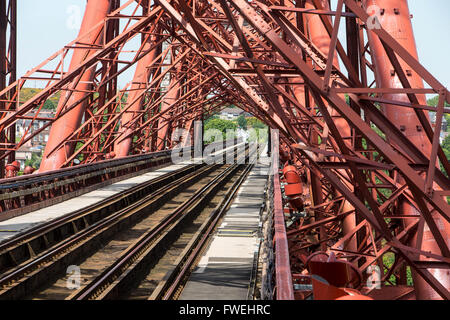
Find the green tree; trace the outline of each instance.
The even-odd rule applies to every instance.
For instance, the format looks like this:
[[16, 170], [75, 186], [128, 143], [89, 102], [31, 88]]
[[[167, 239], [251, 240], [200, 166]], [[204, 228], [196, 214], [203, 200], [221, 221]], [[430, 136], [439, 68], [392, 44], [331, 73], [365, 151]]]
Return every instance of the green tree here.
[[52, 111], [56, 110], [56, 106], [54, 104], [51, 100], [47, 100], [44, 104], [43, 109], [48, 110], [54, 110]]
[[[20, 102], [21, 104], [29, 100], [42, 91], [42, 89], [34, 88], [22, 88], [20, 92]], [[44, 104], [43, 109], [48, 110], [56, 110], [60, 97], [61, 93], [57, 92], [51, 96], [46, 100]]]
[[240, 128], [246, 130], [247, 128], [247, 121], [244, 115], [240, 115], [237, 119], [237, 122]]
[[[436, 107], [438, 104], [439, 100], [439, 96], [437, 94], [436, 96], [432, 98], [427, 100], [427, 104], [430, 106]], [[446, 120], [449, 125], [447, 127], [447, 131], [449, 131], [450, 129], [450, 114], [444, 114], [444, 116]], [[445, 107], [449, 107], [450, 106], [446, 101], [445, 103]], [[450, 149], [448, 149], [449, 150], [450, 152]], [[447, 156], [448, 158], [448, 155]]]
[[267, 126], [264, 123], [255, 117], [251, 117], [247, 119], [247, 126], [256, 129], [263, 129]]
[[[227, 137], [226, 132], [227, 130], [231, 130], [235, 131], [237, 127], [237, 124], [233, 121], [226, 120], [215, 118], [216, 119], [207, 120], [205, 123], [204, 130], [206, 131], [211, 130], [215, 130], [213, 129], [220, 131], [223, 135], [223, 139], [229, 138], [231, 137]], [[208, 143], [213, 142], [214, 141], [204, 141]]]
[[448, 135], [443, 141], [442, 145], [443, 149], [449, 151], [450, 153], [450, 135]]
[[26, 160], [25, 162], [25, 166], [30, 166], [36, 168], [34, 169], [38, 169], [40, 166], [40, 164], [42, 159], [42, 155], [41, 154], [33, 153], [32, 154], [31, 158]]

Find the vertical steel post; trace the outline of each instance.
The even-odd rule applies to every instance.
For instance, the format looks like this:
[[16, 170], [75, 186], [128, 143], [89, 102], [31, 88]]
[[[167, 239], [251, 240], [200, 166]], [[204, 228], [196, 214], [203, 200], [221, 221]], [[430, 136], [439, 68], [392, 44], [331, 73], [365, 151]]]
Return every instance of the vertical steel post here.
[[[315, 14], [306, 14], [306, 23], [308, 27], [309, 37], [314, 44], [318, 47], [325, 56], [328, 56], [331, 39], [319, 15]], [[337, 111], [333, 109], [331, 115], [333, 118], [341, 136], [345, 139], [351, 138], [351, 132], [350, 127], [346, 121], [341, 117], [339, 115]], [[343, 229], [344, 235], [353, 231], [356, 226], [356, 219], [355, 214], [348, 214], [343, 221]], [[357, 240], [355, 235], [345, 245], [345, 249], [353, 252], [357, 252]], [[344, 200], [343, 212], [346, 212], [354, 209], [352, 205], [348, 201]], [[306, 0], [305, 8], [313, 10], [315, 7], [312, 0]], [[330, 11], [329, 2], [326, 0], [320, 0], [322, 7], [326, 10]], [[338, 59], [335, 53], [332, 58], [335, 66], [339, 65]]]
[[[8, 12], [9, 22], [9, 42], [7, 58], [8, 58], [8, 75], [9, 73], [8, 86], [16, 81], [17, 73], [16, 67], [17, 61], [17, 0], [9, 0], [9, 8]], [[10, 143], [14, 144], [16, 139], [16, 124], [14, 123], [9, 129], [8, 136]], [[8, 158], [8, 163], [13, 163], [16, 159], [15, 152], [11, 152]], [[16, 89], [10, 93], [9, 100], [13, 99], [13, 97], [16, 93]]]
[[[7, 11], [7, 0], [0, 0], [0, 91], [6, 87], [7, 67], [7, 54], [6, 50], [7, 46]], [[0, 159], [0, 178], [3, 178], [5, 174], [5, 161]], [[6, 132], [0, 132], [0, 143], [6, 143]], [[6, 103], [0, 101], [0, 110], [5, 110]], [[7, 97], [0, 97], [1, 100], [6, 100]]]
[[[16, 56], [17, 30], [16, 26], [17, 22], [17, 0], [1, 0], [0, 3], [0, 91], [9, 85], [16, 81]], [[3, 148], [9, 148], [10, 146], [15, 144], [16, 136], [16, 126], [14, 122], [5, 132], [0, 132], [0, 141]], [[1, 97], [0, 110], [5, 110], [7, 103], [4, 101], [9, 101], [13, 99], [16, 92], [14, 88], [8, 95]], [[0, 160], [0, 178], [5, 177], [5, 160]], [[7, 159], [8, 163], [13, 163], [15, 160], [15, 151], [11, 151]], [[13, 102], [11, 105], [16, 106]]]
[[[166, 112], [178, 99], [179, 95], [180, 88], [180, 84], [178, 80], [176, 75], [179, 71], [181, 64], [176, 69], [175, 74], [173, 73], [171, 74], [171, 78], [169, 86], [168, 91], [164, 97], [161, 106], [160, 112], [164, 112], [164, 113], [158, 123], [158, 138], [157, 143], [158, 147], [158, 151], [165, 150], [166, 146], [167, 139], [171, 139], [168, 137], [168, 133], [171, 132], [170, 127], [170, 112]], [[172, 46], [172, 62], [175, 61], [175, 48], [176, 47]]]
[[[114, 147], [114, 151], [117, 157], [123, 157], [128, 155], [131, 150], [133, 136], [128, 136], [135, 130], [136, 124], [132, 122], [136, 117], [138, 112], [142, 109], [142, 107], [146, 96], [141, 93], [146, 90], [151, 72], [148, 67], [157, 56], [158, 50], [155, 48], [150, 51], [146, 56], [140, 59], [137, 65], [132, 84], [127, 100], [127, 104], [132, 104], [125, 113], [122, 114], [121, 121], [121, 125], [119, 129], [119, 137]], [[149, 36], [143, 47], [143, 52], [148, 52], [156, 40], [154, 36]], [[122, 140], [120, 136], [128, 137]]]
[[[58, 169], [74, 151], [76, 145], [74, 142], [70, 142], [59, 148], [57, 148], [63, 141], [79, 127], [86, 107], [86, 101], [81, 103], [61, 117], [53, 123], [39, 171], [43, 172]], [[110, 0], [88, 0], [84, 16], [80, 30], [79, 36], [83, 36], [83, 44], [97, 46], [102, 45], [104, 24], [91, 31], [98, 23], [105, 19], [110, 8]], [[88, 92], [95, 75], [94, 67], [86, 70], [72, 92], [70, 88], [72, 84], [65, 88], [65, 93], [61, 97], [57, 109], [57, 113], [61, 112], [67, 107], [84, 98], [91, 93]], [[95, 53], [95, 50], [87, 49], [76, 49], [73, 54], [69, 70], [70, 72], [76, 69], [86, 58]], [[66, 105], [66, 98], [70, 95]]]
[[[133, 104], [121, 117], [121, 122], [118, 134], [119, 136], [114, 145], [114, 151], [117, 157], [125, 157], [130, 153], [133, 140], [133, 136], [131, 134], [135, 129], [137, 123], [132, 123], [137, 116], [137, 112], [141, 111], [145, 101], [145, 95], [141, 94], [147, 89], [149, 79], [152, 72], [149, 67], [159, 54], [160, 50], [160, 46], [154, 48], [149, 52], [151, 48], [157, 40], [157, 35], [145, 35], [144, 33], [143, 37], [142, 52], [148, 52], [145, 56], [138, 61], [134, 75], [130, 92], [127, 99], [127, 104]], [[149, 1], [144, 1], [143, 6], [144, 15], [150, 11]], [[154, 31], [155, 26], [146, 30], [150, 33]], [[121, 140], [121, 136], [128, 137]]]
[[[384, 29], [417, 59], [418, 57], [408, 4], [406, 0], [365, 0], [366, 8], [380, 8], [378, 19]], [[393, 123], [426, 155], [431, 155], [431, 144], [426, 135], [415, 112], [410, 108], [405, 108], [389, 105], [382, 105], [384, 112], [389, 120]], [[368, 31], [369, 41], [379, 86], [385, 88], [403, 88], [401, 83], [392, 65], [380, 40], [373, 32]], [[412, 239], [411, 245], [415, 246], [424, 251], [441, 254], [440, 250], [425, 222], [422, 239], [416, 236]], [[442, 299], [426, 281], [413, 271], [412, 273], [417, 299]], [[413, 88], [424, 88], [421, 78], [403, 61], [399, 61], [407, 76], [409, 82]], [[420, 212], [403, 197], [399, 200], [398, 215], [420, 215]], [[449, 244], [450, 224], [439, 215], [435, 213], [433, 216], [440, 231]], [[428, 269], [439, 282], [447, 288], [450, 288], [450, 279], [445, 269]], [[384, 94], [382, 98], [399, 101], [409, 102], [408, 96], [404, 94]], [[421, 104], [426, 105], [425, 95], [416, 95]], [[412, 219], [405, 219], [405, 226], [413, 223]], [[422, 261], [430, 260], [421, 256], [417, 257]], [[399, 179], [399, 183], [404, 183], [403, 179]]]

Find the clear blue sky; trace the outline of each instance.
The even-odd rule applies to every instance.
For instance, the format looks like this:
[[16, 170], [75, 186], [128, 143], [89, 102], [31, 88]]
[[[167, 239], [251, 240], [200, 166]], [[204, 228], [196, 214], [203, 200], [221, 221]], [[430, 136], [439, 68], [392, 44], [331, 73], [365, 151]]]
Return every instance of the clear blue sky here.
[[[83, 11], [87, 0], [19, 0], [18, 5], [18, 76], [22, 75], [68, 43], [77, 37], [78, 30], [69, 27], [74, 20], [70, 18], [75, 12], [72, 6], [77, 6]], [[450, 63], [449, 59], [450, 51], [450, 20], [448, 16], [450, 12], [450, 0], [409, 0], [410, 11], [414, 15], [413, 22], [420, 62], [442, 83], [450, 89]], [[124, 85], [129, 81], [130, 71], [119, 84]]]

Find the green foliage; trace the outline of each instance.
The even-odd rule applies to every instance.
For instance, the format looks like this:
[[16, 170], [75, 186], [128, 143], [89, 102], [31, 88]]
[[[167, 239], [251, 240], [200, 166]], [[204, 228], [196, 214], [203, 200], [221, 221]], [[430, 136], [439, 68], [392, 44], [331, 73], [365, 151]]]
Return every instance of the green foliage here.
[[450, 135], [446, 137], [443, 141], [442, 146], [445, 152], [446, 150], [447, 152], [446, 151], [447, 158], [449, 158], [450, 150]]
[[[446, 156], [446, 158], [450, 160], [450, 135], [449, 135], [443, 140], [442, 147], [444, 152]], [[440, 163], [440, 167], [442, 172], [448, 177], [448, 173], [446, 172], [445, 171], [444, 166], [443, 168], [441, 161]], [[446, 198], [449, 200], [448, 202], [450, 203], [450, 197]]]
[[[20, 103], [23, 103], [34, 97], [36, 95], [42, 91], [42, 89], [32, 88], [22, 88], [20, 92]], [[55, 111], [57, 107], [60, 97], [60, 93], [58, 92], [49, 98], [44, 104], [43, 109]]]
[[[384, 197], [388, 199], [392, 194], [392, 190], [390, 189], [383, 188], [379, 188], [378, 190]], [[380, 205], [385, 202], [384, 198], [383, 201], [379, 195], [377, 195], [377, 200]], [[379, 184], [383, 182], [377, 177], [375, 177], [375, 180], [377, 184]]]
[[[443, 140], [442, 145], [443, 150], [448, 160], [449, 159], [450, 161], [450, 135]], [[439, 96], [438, 95], [428, 100], [427, 102], [429, 106], [437, 106], [439, 100]], [[444, 114], [447, 123], [450, 124], [450, 115], [448, 114]], [[446, 172], [445, 171], [441, 163], [440, 164], [441, 170], [448, 178], [448, 173]], [[447, 103], [445, 103], [445, 107], [449, 107], [450, 105]], [[449, 125], [447, 127], [447, 133], [450, 129], [450, 125]], [[447, 200], [449, 204], [450, 202], [450, 197], [447, 197]]]
[[[221, 132], [224, 140], [228, 138], [228, 139], [233, 137], [228, 137], [226, 134], [227, 130], [231, 130], [235, 131], [237, 129], [237, 125], [234, 121], [219, 119], [220, 118], [216, 118], [212, 119], [208, 119], [205, 123], [204, 128], [205, 132], [209, 130], [217, 130]], [[210, 143], [214, 141], [216, 137], [211, 137], [210, 139], [206, 139], [205, 141], [206, 143]]]
[[54, 104], [51, 100], [47, 100], [44, 104], [43, 109], [48, 110], [56, 110], [56, 106]]
[[[128, 92], [124, 94], [121, 99], [122, 107], [124, 108], [127, 102], [128, 98]], [[130, 102], [131, 104], [131, 101]]]
[[215, 119], [219, 119], [219, 116], [218, 115], [214, 115], [205, 120], [203, 124], [204, 124], [204, 126], [208, 125], [209, 122]]
[[[395, 257], [393, 253], [389, 252], [383, 255], [383, 265], [387, 268], [384, 270], [384, 274], [386, 274], [395, 261]], [[406, 271], [407, 283], [408, 287], [413, 285], [413, 281], [410, 267], [407, 267]], [[394, 275], [392, 275], [389, 279], [391, 283], [396, 284], [396, 279]], [[385, 282], [385, 285], [392, 285], [388, 282]]]
[[33, 167], [37, 169], [41, 166], [40, 165], [42, 158], [42, 154], [32, 153], [32, 154], [31, 158], [26, 160], [25, 162], [25, 166], [29, 166]]
[[237, 123], [240, 128], [246, 130], [247, 128], [247, 121], [244, 115], [240, 115], [237, 119]]
[[249, 135], [248, 140], [250, 142], [257, 142], [262, 145], [265, 145], [268, 141], [268, 129], [266, 126], [265, 128], [259, 129], [260, 128], [255, 129], [251, 129], [248, 131]]
[[[436, 96], [428, 100], [427, 99], [427, 104], [430, 106], [436, 107], [438, 104], [439, 100], [439, 96], [437, 94]], [[450, 114], [444, 114], [444, 116], [446, 120], [449, 125], [448, 124], [447, 131], [449, 131], [450, 129]], [[445, 107], [449, 107], [450, 105], [446, 101], [445, 103]], [[447, 157], [448, 159], [448, 156]]]
[[247, 121], [247, 126], [256, 129], [262, 129], [266, 128], [266, 125], [261, 121], [255, 117], [251, 117], [246, 119]]
[[[438, 104], [439, 100], [439, 96], [437, 94], [436, 96], [432, 98], [427, 100], [427, 104], [430, 106], [432, 106], [436, 107]], [[450, 106], [446, 101], [445, 103], [445, 107], [446, 107]]]
[[227, 129], [235, 130], [237, 127], [236, 123], [233, 121], [220, 119], [216, 118], [209, 121], [205, 124], [205, 130], [212, 129], [217, 129], [222, 132], [226, 132]]
[[[80, 142], [78, 142], [75, 148], [75, 152], [76, 152], [83, 147], [84, 144]], [[79, 155], [78, 155], [77, 159], [81, 161], [85, 160], [84, 159], [84, 154], [82, 153]]]

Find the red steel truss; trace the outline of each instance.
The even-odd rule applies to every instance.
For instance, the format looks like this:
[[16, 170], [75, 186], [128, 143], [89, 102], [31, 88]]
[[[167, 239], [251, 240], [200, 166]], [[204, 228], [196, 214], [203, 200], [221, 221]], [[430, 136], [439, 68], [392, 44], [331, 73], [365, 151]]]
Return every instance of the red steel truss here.
[[[79, 37], [23, 76], [15, 81], [15, 27], [10, 28], [8, 52], [5, 22], [15, 26], [16, 1], [1, 0], [1, 57], [9, 62], [2, 64], [0, 83], [0, 128], [1, 132], [0, 163], [13, 161], [15, 151], [46, 128], [52, 127], [40, 172], [71, 166], [76, 158], [86, 165], [107, 158], [121, 157], [170, 148], [172, 132], [177, 128], [193, 129], [193, 121], [202, 119], [228, 105], [233, 104], [254, 115], [279, 132], [281, 144], [281, 167], [288, 163], [301, 171], [306, 215], [297, 217], [279, 239], [288, 243], [277, 247], [277, 296], [283, 298], [302, 297], [292, 292], [293, 284], [308, 272], [308, 256], [315, 252], [324, 251], [346, 261], [365, 279], [369, 267], [376, 265], [382, 270], [382, 283], [391, 282], [391, 286], [380, 291], [384, 297], [399, 298], [413, 295], [419, 299], [450, 299], [450, 241], [449, 179], [450, 165], [439, 143], [442, 116], [450, 111], [444, 104], [450, 102], [450, 92], [418, 62], [407, 0], [338, 0], [334, 12], [326, 0], [190, 0], [88, 1]], [[43, 91], [27, 101], [20, 100], [20, 91], [31, 81], [40, 81]], [[59, 97], [58, 109], [53, 119], [40, 117], [45, 102], [52, 97]], [[118, 79], [125, 71], [136, 66], [132, 82], [122, 89], [117, 87]], [[28, 128], [18, 142], [14, 136], [16, 123], [27, 120]], [[439, 102], [437, 108], [426, 104], [425, 94], [439, 94]], [[436, 112], [436, 126], [432, 128], [427, 111]], [[365, 294], [376, 294], [361, 281], [360, 288]], [[131, 51], [127, 45], [140, 38], [140, 46]], [[38, 130], [31, 130], [37, 120], [47, 122]], [[277, 221], [279, 225], [281, 197], [277, 195]], [[407, 272], [412, 274], [414, 288], [407, 286]], [[382, 259], [388, 255], [393, 257], [393, 263], [387, 266]], [[340, 31], [345, 31], [345, 47], [338, 36]], [[279, 187], [281, 178], [276, 175], [274, 187]], [[292, 214], [292, 207], [284, 208]]]
[[[16, 27], [17, 15], [17, 5], [16, 0], [0, 1], [0, 88], [1, 90], [16, 81], [16, 53], [17, 31]], [[2, 151], [0, 153], [3, 157], [4, 150], [13, 148], [13, 144], [9, 144], [10, 141], [15, 142], [16, 136], [16, 131], [14, 123], [6, 130], [2, 130], [0, 134], [0, 143]], [[0, 112], [5, 113], [6, 110], [14, 110], [15, 105], [8, 106], [4, 101], [11, 97], [0, 95]], [[5, 162], [0, 160], [0, 177], [4, 177], [5, 167]], [[15, 153], [13, 152], [8, 155], [7, 159], [11, 164], [15, 159]], [[15, 94], [15, 89], [11, 89], [7, 94], [14, 96]]]

